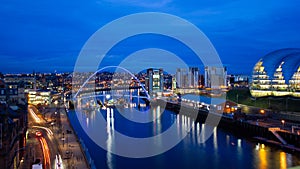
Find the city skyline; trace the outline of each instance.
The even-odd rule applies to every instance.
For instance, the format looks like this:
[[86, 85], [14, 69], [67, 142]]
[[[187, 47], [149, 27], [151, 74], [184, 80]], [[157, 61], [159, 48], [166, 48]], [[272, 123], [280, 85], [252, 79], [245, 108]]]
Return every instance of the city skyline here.
[[[6, 24], [0, 28], [0, 36], [3, 42], [0, 48], [0, 56], [2, 60], [0, 64], [2, 73], [29, 73], [34, 70], [40, 72], [72, 72], [77, 57], [82, 47], [91, 35], [103, 26], [111, 21], [123, 16], [140, 12], [147, 12], [151, 11], [167, 13], [181, 17], [194, 24], [205, 33], [215, 47], [220, 57], [223, 64], [227, 67], [230, 74], [245, 74], [250, 75], [255, 64], [260, 58], [277, 49], [299, 47], [300, 42], [299, 33], [300, 24], [296, 22], [299, 18], [300, 14], [297, 8], [299, 2], [294, 0], [286, 1], [253, 1], [250, 3], [244, 0], [216, 2], [218, 1], [202, 2], [192, 1], [194, 2], [186, 3], [176, 0], [154, 1], [131, 1], [123, 0], [121, 1], [109, 0], [103, 1], [95, 1], [85, 2], [81, 1], [73, 2], [65, 1], [58, 4], [51, 1], [35, 2], [31, 1], [21, 2], [7, 2], [1, 6], [1, 22]], [[109, 56], [113, 60], [117, 60], [124, 55], [130, 54], [130, 52], [153, 46], [159, 37], [152, 37], [146, 36], [127, 41], [128, 49], [124, 50], [122, 46]], [[178, 45], [166, 38], [159, 47], [167, 50], [171, 49], [170, 44]], [[193, 56], [187, 53], [184, 57], [188, 58]], [[148, 43], [139, 43], [146, 39]], [[135, 46], [138, 41], [139, 47]], [[174, 49], [179, 46], [173, 46]]]
[[4, 1], [0, 6], [0, 37], [2, 41], [0, 47], [0, 168], [13, 169], [41, 168], [46, 169], [63, 169], [67, 168], [88, 169], [105, 168], [109, 169], [128, 168], [158, 169], [179, 168], [241, 168], [245, 169], [272, 168], [290, 169], [300, 165], [300, 32], [300, 19], [299, 0], [268, 0], [264, 1], [228, 0], [191, 1], [175, 0], [133, 0], [49, 1], [15, 1]]

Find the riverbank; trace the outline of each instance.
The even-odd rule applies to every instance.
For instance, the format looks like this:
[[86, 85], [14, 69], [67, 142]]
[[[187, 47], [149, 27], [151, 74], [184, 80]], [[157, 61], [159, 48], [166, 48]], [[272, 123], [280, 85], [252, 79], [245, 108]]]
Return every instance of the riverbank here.
[[[78, 134], [86, 145], [89, 153], [94, 160], [94, 163], [97, 168], [113, 168], [117, 169], [128, 168], [141, 168], [145, 169], [162, 168], [201, 168], [205, 169], [226, 167], [229, 168], [242, 168], [246, 169], [267, 168], [279, 168], [284, 165], [290, 167], [300, 165], [300, 160], [297, 153], [289, 153], [278, 148], [271, 146], [265, 145], [264, 150], [261, 149], [257, 150], [256, 146], [259, 142], [234, 134], [231, 129], [225, 132], [226, 127], [219, 127], [214, 129], [211, 137], [204, 141], [203, 129], [209, 129], [209, 124], [193, 123], [194, 118], [183, 115], [176, 115], [176, 112], [164, 109], [162, 106], [156, 108], [153, 104], [154, 100], [151, 103], [152, 108], [140, 109], [144, 113], [135, 112], [139, 107], [131, 108], [124, 108], [120, 112], [118, 108], [108, 108], [111, 110], [97, 109], [92, 112], [85, 111], [81, 112], [69, 111], [68, 115], [71, 123]], [[187, 133], [187, 135], [177, 144], [171, 149], [161, 154], [147, 158], [130, 158], [113, 154], [110, 152], [116, 148], [129, 147], [114, 134], [117, 132], [133, 138], [148, 138], [166, 132], [171, 126], [175, 128], [179, 133]], [[128, 118], [124, 118], [124, 114], [129, 115], [134, 115], [136, 114], [143, 119], [153, 119], [153, 123], [141, 124], [132, 122]], [[96, 143], [87, 133], [98, 129], [105, 144], [103, 148]], [[103, 132], [100, 132], [99, 123], [99, 118], [103, 118], [109, 123], [103, 126]], [[128, 151], [135, 150], [138, 145], [132, 145]], [[165, 141], [170, 142], [173, 137], [168, 137]], [[163, 142], [158, 141], [158, 147]], [[149, 151], [146, 146], [144, 151]], [[206, 120], [200, 118], [197, 120]], [[138, 100], [134, 99], [135, 103]]]
[[252, 97], [249, 88], [233, 88], [227, 92], [227, 100], [229, 100], [239, 104], [246, 105], [251, 107], [251, 106], [262, 109], [268, 109], [272, 111], [273, 112], [282, 112], [280, 111], [289, 112], [300, 112], [299, 106], [300, 100], [299, 98], [288, 96], [281, 96], [275, 97], [271, 96], [267, 97]]
[[[92, 159], [91, 156], [88, 151], [84, 142], [80, 137], [72, 125], [69, 120], [70, 116], [69, 118], [69, 110], [67, 109], [65, 109], [66, 116], [68, 120], [69, 125], [72, 130], [71, 130], [74, 135], [75, 137], [76, 135], [76, 141], [80, 146], [80, 150], [83, 155], [84, 159], [85, 165], [88, 169], [96, 169], [96, 167], [95, 167]], [[81, 169], [79, 166], [78, 169]]]
[[[270, 144], [282, 148], [283, 146], [290, 151], [295, 151], [300, 153], [300, 135], [286, 131], [284, 128], [280, 129], [280, 121], [273, 120], [267, 121], [269, 120], [262, 121], [256, 120], [258, 119], [247, 120], [247, 116], [242, 119], [236, 120], [236, 119], [219, 114], [214, 116], [222, 116], [219, 125], [218, 125], [221, 129], [229, 131], [234, 133], [234, 134], [249, 138], [258, 138], [256, 137], [262, 138]], [[165, 104], [167, 109], [179, 114], [179, 109], [184, 110], [184, 115], [191, 116], [190, 112], [195, 112], [195, 108], [187, 105], [182, 106], [177, 103], [171, 102], [167, 102], [163, 100], [157, 100], [158, 104]], [[208, 115], [209, 111], [204, 109], [200, 109], [196, 111], [198, 112], [196, 120], [198, 122], [204, 123]], [[271, 131], [272, 128], [279, 128], [279, 130], [275, 131]], [[283, 142], [279, 142], [283, 140]], [[273, 144], [272, 143], [277, 143]]]
[[51, 128], [54, 129], [54, 136], [56, 144], [57, 145], [61, 155], [64, 166], [65, 167], [69, 169], [90, 169], [90, 167], [86, 159], [82, 146], [79, 141], [78, 137], [75, 133], [73, 128], [67, 116], [67, 111], [63, 108], [55, 108], [53, 107], [47, 110], [51, 113], [48, 113], [48, 117], [47, 118], [47, 114], [44, 119], [48, 122], [50, 122], [51, 117], [53, 114], [58, 115], [56, 121], [56, 126]]

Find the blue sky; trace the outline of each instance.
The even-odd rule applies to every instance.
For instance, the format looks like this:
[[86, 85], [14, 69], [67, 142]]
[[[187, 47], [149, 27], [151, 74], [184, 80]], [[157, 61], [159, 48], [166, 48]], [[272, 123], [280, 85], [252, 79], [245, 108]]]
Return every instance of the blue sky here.
[[[272, 51], [283, 48], [300, 47], [300, 11], [298, 8], [300, 4], [300, 0], [268, 0], [264, 1], [256, 0], [208, 0], [204, 1], [194, 0], [187, 1], [181, 0], [90, 0], [86, 1], [80, 0], [76, 1], [64, 0], [65, 1], [49, 0], [38, 1], [30, 0], [24, 1], [10, 0], [5, 0], [1, 2], [0, 11], [0, 36], [1, 40], [0, 51], [1, 62], [0, 63], [0, 72], [9, 73], [40, 71], [41, 72], [55, 72], [72, 71], [80, 50], [91, 35], [101, 27], [113, 20], [126, 15], [141, 12], [162, 12], [172, 14], [187, 20], [194, 24], [206, 34], [213, 44], [218, 52], [222, 61], [228, 68], [229, 73], [250, 74], [255, 63], [263, 56]], [[118, 51], [112, 60], [117, 59], [122, 52]], [[134, 46], [134, 42], [126, 45]]]

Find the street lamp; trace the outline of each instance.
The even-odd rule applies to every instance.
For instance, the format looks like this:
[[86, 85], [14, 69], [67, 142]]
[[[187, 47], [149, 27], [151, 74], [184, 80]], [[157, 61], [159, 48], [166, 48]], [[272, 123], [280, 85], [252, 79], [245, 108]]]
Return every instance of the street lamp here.
[[52, 121], [51, 124], [53, 130], [53, 127], [55, 123]]
[[282, 126], [282, 128], [284, 128], [285, 120], [281, 120]]

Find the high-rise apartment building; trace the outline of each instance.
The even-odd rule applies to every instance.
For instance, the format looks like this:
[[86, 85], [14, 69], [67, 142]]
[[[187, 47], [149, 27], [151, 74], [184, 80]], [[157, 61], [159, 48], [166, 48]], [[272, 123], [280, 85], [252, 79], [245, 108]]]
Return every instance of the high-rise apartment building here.
[[178, 68], [176, 72], [176, 77], [177, 87], [182, 88], [196, 88], [198, 87], [199, 79], [199, 68], [195, 67], [189, 67], [188, 72], [187, 69], [182, 68]]
[[227, 74], [227, 70], [226, 67], [218, 67], [206, 66], [205, 69], [205, 87], [208, 88], [218, 89], [227, 86], [226, 78]]

